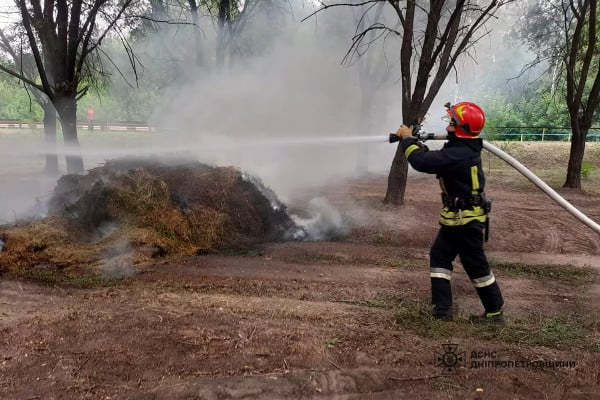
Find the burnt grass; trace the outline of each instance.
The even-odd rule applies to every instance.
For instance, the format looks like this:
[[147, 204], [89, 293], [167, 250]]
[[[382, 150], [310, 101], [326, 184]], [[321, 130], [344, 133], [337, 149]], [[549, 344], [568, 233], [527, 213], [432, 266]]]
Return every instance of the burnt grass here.
[[4, 256], [7, 261], [0, 268], [5, 270], [31, 268], [44, 263], [63, 268], [79, 264], [89, 265], [108, 257], [129, 257], [134, 264], [145, 259], [173, 255], [243, 252], [261, 243], [282, 241], [296, 236], [303, 230], [295, 224], [288, 214], [286, 206], [278, 200], [276, 195], [258, 179], [234, 167], [215, 167], [195, 161], [141, 158], [109, 160], [104, 166], [92, 169], [85, 175], [66, 175], [60, 178], [50, 200], [48, 217], [28, 225], [4, 230]]

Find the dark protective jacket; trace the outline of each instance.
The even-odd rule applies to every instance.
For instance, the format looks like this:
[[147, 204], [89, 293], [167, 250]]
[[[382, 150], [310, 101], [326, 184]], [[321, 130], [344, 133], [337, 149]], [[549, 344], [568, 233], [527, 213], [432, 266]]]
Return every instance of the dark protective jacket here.
[[484, 195], [485, 177], [481, 165], [481, 151], [483, 147], [482, 139], [464, 139], [452, 138], [439, 150], [431, 151], [412, 137], [407, 137], [401, 141], [402, 149], [411, 166], [417, 171], [433, 174], [438, 178], [442, 192], [442, 198], [443, 208], [440, 215], [440, 224], [451, 226], [463, 225], [475, 220], [484, 223], [486, 222], [489, 204]]

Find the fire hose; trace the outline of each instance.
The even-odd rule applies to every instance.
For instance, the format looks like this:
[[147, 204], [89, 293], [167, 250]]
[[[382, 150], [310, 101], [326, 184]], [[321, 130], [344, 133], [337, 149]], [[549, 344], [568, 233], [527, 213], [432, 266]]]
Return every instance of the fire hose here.
[[[543, 181], [513, 157], [487, 141], [483, 140], [483, 148], [504, 161], [514, 168], [534, 184], [559, 205], [596, 232], [600, 234], [600, 225], [584, 214], [561, 196]], [[443, 133], [421, 132], [418, 125], [413, 131], [413, 136], [424, 142], [428, 140], [447, 140], [447, 134]], [[401, 140], [394, 132], [389, 135], [389, 142], [391, 143]]]

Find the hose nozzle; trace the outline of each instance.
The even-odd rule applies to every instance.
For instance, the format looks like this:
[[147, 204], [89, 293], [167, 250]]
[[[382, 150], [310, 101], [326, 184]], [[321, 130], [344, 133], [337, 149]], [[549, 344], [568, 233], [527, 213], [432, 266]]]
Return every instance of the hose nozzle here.
[[420, 132], [416, 135], [419, 140], [423, 141], [432, 140], [447, 140], [449, 135], [445, 132], [441, 133], [425, 132]]
[[[426, 132], [420, 130], [412, 135], [421, 141], [434, 140], [448, 140], [448, 135], [446, 132], [442, 133], [438, 133]], [[402, 139], [395, 133], [389, 133], [389, 143], [394, 143], [399, 141]]]

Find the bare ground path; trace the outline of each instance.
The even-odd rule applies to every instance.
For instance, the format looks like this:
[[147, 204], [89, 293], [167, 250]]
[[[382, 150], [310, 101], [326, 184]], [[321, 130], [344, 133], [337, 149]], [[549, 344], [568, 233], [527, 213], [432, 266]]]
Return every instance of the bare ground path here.
[[[385, 265], [381, 260], [394, 260], [395, 249], [371, 245], [362, 248], [344, 243], [327, 242], [310, 244], [306, 247], [295, 244], [271, 246], [254, 256], [203, 256], [146, 268], [131, 281], [112, 287], [81, 289], [42, 286], [8, 279], [0, 283], [2, 350], [0, 389], [3, 398], [61, 398], [212, 399], [335, 398], [339, 399], [446, 398], [477, 398], [476, 388], [483, 387], [487, 398], [503, 398], [507, 390], [516, 398], [592, 398], [597, 394], [600, 372], [598, 355], [578, 346], [542, 346], [505, 342], [501, 333], [496, 339], [473, 333], [470, 325], [462, 320], [441, 327], [422, 320], [410, 302], [428, 297], [428, 284], [422, 259], [417, 258], [405, 265]], [[498, 271], [507, 299], [511, 321], [504, 330], [517, 330], [520, 319], [541, 310], [551, 315], [563, 313], [598, 315], [598, 301], [588, 301], [598, 294], [597, 284], [575, 289], [574, 285], [511, 277]], [[471, 368], [467, 365], [457, 365], [457, 373], [445, 374], [435, 360], [436, 353], [443, 353], [443, 344], [451, 340], [471, 363], [470, 352], [496, 352], [498, 360], [562, 360], [575, 363], [572, 368]], [[480, 311], [466, 276], [456, 278], [455, 289], [462, 312], [468, 314]]]

